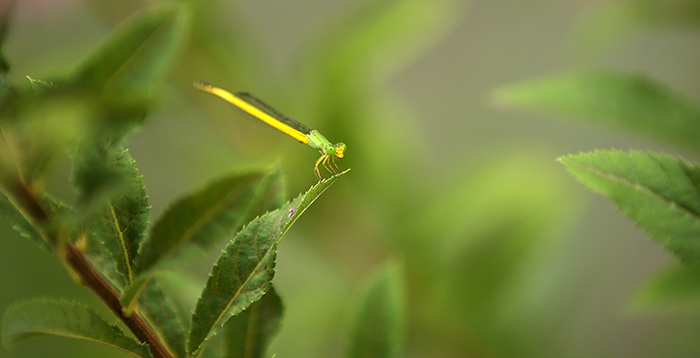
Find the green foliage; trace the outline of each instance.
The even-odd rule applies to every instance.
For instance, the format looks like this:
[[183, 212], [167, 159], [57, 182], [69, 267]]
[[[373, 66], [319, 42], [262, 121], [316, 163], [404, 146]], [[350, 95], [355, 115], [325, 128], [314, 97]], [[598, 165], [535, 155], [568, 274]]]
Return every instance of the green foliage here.
[[223, 357], [228, 358], [248, 357], [251, 358], [260, 358], [264, 357], [266, 349], [270, 342], [278, 332], [280, 328], [283, 309], [282, 301], [275, 291], [273, 286], [257, 301], [250, 305], [248, 309], [228, 320], [224, 326], [224, 353]]
[[168, 347], [170, 352], [177, 358], [186, 358], [185, 346], [186, 340], [186, 327], [180, 318], [181, 316], [171, 299], [165, 293], [157, 280], [151, 280], [138, 297], [138, 303], [139, 311], [143, 313], [156, 333], [164, 342]]
[[[120, 289], [133, 279], [133, 262], [140, 245], [144, 238], [150, 215], [150, 208], [141, 176], [127, 150], [120, 149], [109, 153], [105, 159], [98, 158], [91, 152], [81, 153], [74, 161], [74, 185], [78, 193], [78, 207], [93, 207], [92, 211], [87, 209], [90, 241], [90, 246], [103, 248], [112, 258], [113, 266], [106, 262], [99, 266], [112, 271], [109, 277], [122, 277], [125, 282], [119, 284]], [[122, 279], [113, 279], [115, 283]]]
[[0, 199], [0, 213], [13, 225], [13, 229], [32, 242], [41, 248], [50, 252], [51, 252], [51, 248], [48, 242], [44, 240], [40, 232], [9, 202], [7, 198], [3, 195]]
[[666, 314], [690, 313], [695, 314], [700, 311], [700, 270], [697, 265], [683, 265], [675, 264], [667, 268], [656, 274], [638, 290], [633, 300], [632, 307], [636, 312], [640, 312]]
[[74, 80], [81, 86], [122, 93], [137, 91], [146, 94], [151, 81], [161, 75], [175, 53], [183, 34], [185, 23], [183, 17], [187, 15], [182, 9], [172, 8], [152, 8], [134, 16], [117, 29], [80, 64], [73, 75]]
[[97, 342], [117, 348], [135, 357], [151, 357], [147, 347], [124, 335], [120, 329], [107, 323], [97, 313], [78, 303], [50, 300], [34, 300], [15, 304], [6, 311], [2, 323], [2, 338], [3, 344], [7, 349], [19, 342], [36, 337], [48, 335], [70, 337]]
[[405, 322], [405, 288], [402, 265], [394, 262], [389, 262], [377, 272], [368, 282], [356, 313], [356, 321], [352, 330], [349, 349], [347, 357], [354, 358], [388, 358], [401, 356], [403, 346], [403, 333]]
[[129, 312], [142, 289], [151, 279], [152, 271], [163, 263], [185, 254], [191, 256], [198, 251], [202, 253], [238, 230], [242, 225], [253, 217], [271, 209], [278, 205], [282, 196], [281, 181], [281, 174], [278, 169], [271, 169], [230, 175], [208, 185], [204, 188], [184, 197], [173, 204], [154, 225], [148, 240], [144, 244], [138, 255], [134, 269], [138, 277], [126, 290], [121, 300]]
[[[285, 200], [283, 175], [277, 167], [229, 175], [175, 202], [152, 227], [148, 236], [150, 208], [145, 186], [134, 161], [122, 144], [128, 135], [140, 127], [151, 104], [150, 94], [154, 81], [162, 75], [175, 54], [184, 33], [187, 14], [182, 8], [155, 8], [146, 10], [123, 23], [111, 34], [65, 79], [49, 82], [31, 79], [29, 88], [15, 88], [5, 82], [6, 63], [1, 58], [0, 105], [3, 134], [0, 146], [0, 181], [4, 195], [0, 201], [0, 210], [18, 232], [47, 251], [56, 253], [79, 282], [90, 286], [144, 343], [140, 344], [84, 306], [67, 302], [42, 300], [17, 304], [6, 312], [2, 327], [3, 343], [8, 347], [26, 339], [43, 335], [67, 336], [102, 342], [138, 357], [161, 356], [187, 358], [186, 342], [203, 354], [203, 341], [230, 318], [249, 308], [230, 325], [228, 353], [250, 348], [260, 356], [279, 328], [282, 306], [280, 298], [272, 291], [250, 308], [271, 286], [277, 243], [292, 224], [342, 173], [322, 182], [280, 209]], [[236, 232], [249, 220], [265, 212], [239, 232], [215, 267], [210, 281], [231, 278], [216, 272], [237, 269], [235, 265], [248, 262], [247, 270], [238, 271], [239, 286], [221, 284], [221, 289], [237, 289], [207, 331], [194, 329], [195, 338], [188, 338], [183, 316], [167, 292], [162, 289], [154, 272], [167, 269], [163, 263], [207, 250]], [[72, 163], [71, 183], [77, 195], [71, 206], [58, 203], [44, 191], [44, 183], [58, 157], [69, 152]], [[206, 287], [192, 317], [200, 325], [201, 304], [210, 304], [215, 292]], [[0, 40], [4, 39], [7, 17], [0, 18]], [[239, 249], [260, 257], [247, 257]], [[236, 328], [245, 325], [245, 335]]]
[[246, 225], [230, 242], [216, 262], [193, 312], [188, 342], [188, 350], [191, 356], [198, 356], [207, 342], [229, 318], [240, 313], [265, 294], [271, 286], [277, 252], [277, 246], [282, 237], [303, 212], [331, 185], [348, 170], [317, 183], [305, 193], [278, 209], [255, 219]]
[[[565, 156], [559, 159], [579, 181], [588, 187], [607, 196], [617, 204], [618, 208], [666, 249], [679, 258], [684, 265], [675, 265], [655, 277], [638, 292], [633, 305], [638, 311], [653, 312], [696, 311], [700, 301], [698, 261], [700, 257], [700, 171], [697, 165], [668, 155], [639, 151], [600, 150], [594, 152]], [[497, 89], [494, 99], [499, 106], [541, 110], [637, 132], [652, 138], [699, 152], [698, 138], [700, 134], [700, 102], [664, 85], [646, 75], [600, 71], [581, 71], [538, 79]], [[576, 34], [578, 45], [589, 48], [600, 48], [635, 31], [656, 27], [687, 27], [700, 25], [700, 3], [693, 1], [627, 0], [606, 4], [584, 19]]]
[[610, 197], [626, 215], [631, 218], [657, 241], [687, 263], [696, 263], [700, 258], [700, 214], [700, 168], [683, 160], [664, 155], [634, 151], [628, 153], [619, 151], [597, 151], [595, 152], [563, 157], [559, 159], [578, 179], [589, 187]]
[[596, 11], [583, 18], [580, 25], [576, 29], [577, 42], [586, 48], [596, 49], [611, 45], [616, 41], [640, 31], [652, 27], [675, 27], [696, 26], [700, 25], [700, 4], [694, 1], [674, 0], [626, 0], [613, 2], [606, 4]]
[[139, 275], [149, 271], [179, 250], [206, 250], [225, 238], [254, 216], [271, 209], [271, 205], [275, 205], [280, 194], [277, 184], [280, 174], [277, 169], [230, 175], [208, 185], [204, 188], [177, 201], [155, 222], [148, 240], [144, 244], [136, 261], [135, 272]]
[[651, 137], [681, 144], [696, 150], [700, 150], [697, 139], [700, 134], [700, 104], [660, 84], [645, 76], [622, 74], [606, 71], [591, 71], [561, 75], [549, 78], [540, 79], [499, 89], [496, 93], [496, 102], [501, 105], [546, 110], [556, 114], [575, 117], [635, 131]]

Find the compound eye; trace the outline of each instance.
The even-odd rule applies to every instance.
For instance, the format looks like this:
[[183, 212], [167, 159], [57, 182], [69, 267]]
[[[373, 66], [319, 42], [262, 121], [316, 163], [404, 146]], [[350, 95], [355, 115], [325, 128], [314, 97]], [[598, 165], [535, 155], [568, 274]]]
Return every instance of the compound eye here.
[[335, 157], [342, 159], [344, 157], [344, 153], [346, 149], [346, 145], [344, 143], [340, 142], [335, 145], [336, 151]]
[[330, 156], [335, 156], [337, 149], [336, 147], [332, 146], [327, 146], [325, 149], [326, 154]]

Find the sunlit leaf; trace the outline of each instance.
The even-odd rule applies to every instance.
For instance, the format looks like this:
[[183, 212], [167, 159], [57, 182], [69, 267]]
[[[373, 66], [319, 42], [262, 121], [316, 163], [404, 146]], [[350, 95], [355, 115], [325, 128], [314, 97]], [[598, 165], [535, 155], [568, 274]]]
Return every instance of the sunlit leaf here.
[[235, 358], [239, 357], [262, 358], [269, 344], [278, 332], [280, 328], [283, 308], [281, 298], [275, 293], [274, 286], [269, 289], [262, 298], [250, 305], [248, 309], [228, 320], [224, 326], [224, 358]]
[[616, 151], [596, 151], [596, 152], [567, 156], [559, 159], [580, 181], [590, 188], [607, 196], [615, 202], [621, 210], [647, 232], [651, 237], [677, 256], [688, 263], [697, 262], [700, 258], [700, 169], [691, 163], [665, 155], [635, 151], [628, 152]]
[[636, 131], [651, 137], [665, 140], [671, 143], [679, 143], [695, 149], [700, 149], [697, 139], [700, 134], [700, 104], [644, 76], [603, 72], [582, 72], [535, 80], [499, 89], [495, 95], [495, 101], [499, 105], [551, 111], [556, 114], [574, 117]]
[[3, 345], [8, 349], [17, 343], [32, 338], [50, 335], [77, 338], [101, 343], [118, 349], [135, 357], [151, 357], [149, 349], [123, 334], [120, 329], [109, 324], [95, 312], [80, 304], [62, 301], [44, 300], [34, 300], [15, 304], [5, 312], [2, 324], [2, 337]]
[[402, 266], [394, 262], [389, 262], [377, 272], [368, 282], [354, 318], [355, 322], [351, 333], [349, 349], [347, 357], [354, 358], [388, 358], [400, 356], [404, 339], [405, 311], [405, 285]]
[[193, 312], [188, 342], [188, 352], [196, 357], [207, 342], [229, 318], [240, 313], [261, 297], [270, 287], [273, 276], [278, 242], [296, 220], [323, 192], [341, 176], [347, 172], [347, 170], [313, 186], [306, 192], [277, 210], [257, 218], [249, 223], [232, 239], [215, 264]]

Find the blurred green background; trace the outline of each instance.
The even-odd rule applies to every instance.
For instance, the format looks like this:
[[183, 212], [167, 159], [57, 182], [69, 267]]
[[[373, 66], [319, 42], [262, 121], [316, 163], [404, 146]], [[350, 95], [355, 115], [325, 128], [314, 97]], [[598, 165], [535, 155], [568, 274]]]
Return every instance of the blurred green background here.
[[[280, 248], [275, 285], [286, 306], [282, 330], [269, 351], [281, 357], [340, 357], [345, 349], [350, 309], [364, 279], [388, 258], [399, 259], [405, 266], [407, 281], [406, 357], [700, 357], [700, 324], [695, 313], [673, 315], [630, 309], [635, 290], [673, 259], [616, 210], [614, 204], [583, 189], [554, 158], [597, 148], [648, 149], [695, 158], [689, 153], [625, 133], [559, 118], [493, 109], [491, 92], [499, 86], [573, 69], [602, 68], [645, 73], [696, 98], [700, 95], [700, 35], [694, 26], [639, 26], [624, 19], [597, 20], [596, 13], [612, 1], [509, 1], [395, 0], [215, 1], [190, 2], [190, 29], [168, 77], [151, 88], [158, 102], [142, 131], [126, 143], [143, 176], [156, 219], [172, 200], [230, 170], [279, 162], [286, 174], [290, 199], [316, 182], [311, 167], [319, 154], [282, 135], [245, 119], [224, 102], [194, 89], [191, 81], [201, 79], [233, 91], [249, 91], [286, 114], [325, 134], [331, 142], [344, 141], [349, 147], [340, 167], [353, 169], [323, 195], [287, 235]], [[13, 16], [4, 51], [14, 84], [64, 75], [120, 22], [156, 1], [58, 0], [20, 0]], [[16, 300], [46, 296], [79, 300], [110, 313], [87, 289], [75, 285], [59, 262], [0, 222], [0, 312]], [[44, 337], [0, 353], [0, 357], [119, 357], [124, 355], [96, 344]], [[50, 190], [63, 200], [71, 200], [68, 160], [55, 173]], [[202, 285], [218, 251], [186, 268], [196, 288]]]

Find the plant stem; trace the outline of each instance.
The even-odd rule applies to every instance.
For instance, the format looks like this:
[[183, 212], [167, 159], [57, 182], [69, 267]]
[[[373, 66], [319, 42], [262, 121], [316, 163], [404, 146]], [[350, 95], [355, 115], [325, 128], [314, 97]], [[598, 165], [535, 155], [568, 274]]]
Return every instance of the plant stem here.
[[[119, 293], [108, 283], [88, 261], [81, 250], [69, 242], [64, 245], [65, 253], [65, 261], [80, 278], [82, 283], [98, 295], [116, 315], [120, 319], [126, 324], [139, 341], [148, 345], [153, 358], [173, 358], [173, 356], [157, 335], [153, 331], [140, 314], [133, 312], [128, 317], [124, 315]], [[17, 183], [8, 187], [15, 202], [27, 216], [31, 216], [31, 222], [36, 225], [45, 225], [51, 221], [51, 214], [24, 183]], [[56, 238], [46, 238], [48, 242], [56, 242]]]
[[105, 281], [87, 260], [83, 254], [72, 243], [66, 243], [66, 259], [71, 268], [79, 275], [85, 285], [98, 295], [107, 305], [129, 328], [140, 341], [148, 344], [154, 358], [174, 358], [161, 341], [155, 334], [138, 312], [133, 311], [129, 317], [125, 316], [122, 311], [123, 307], [120, 302], [120, 297], [114, 288]]

